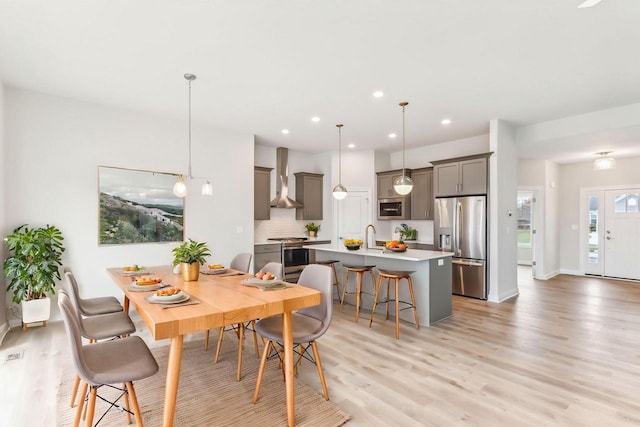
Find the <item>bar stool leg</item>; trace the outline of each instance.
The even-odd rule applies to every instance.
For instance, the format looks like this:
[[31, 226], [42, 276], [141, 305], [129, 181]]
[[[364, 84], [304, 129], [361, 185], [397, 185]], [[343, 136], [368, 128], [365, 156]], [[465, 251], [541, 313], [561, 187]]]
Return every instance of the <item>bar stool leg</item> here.
[[399, 296], [399, 282], [400, 280], [397, 276], [395, 279], [395, 319], [396, 335], [396, 339], [399, 339]]
[[338, 297], [340, 300], [340, 294], [341, 296], [340, 289], [340, 285], [338, 277], [337, 270], [335, 266], [335, 264], [331, 264], [332, 269], [333, 271], [334, 283], [336, 287]]
[[379, 296], [380, 290], [381, 290], [382, 282], [383, 278], [379, 275], [378, 278], [378, 282], [377, 286], [374, 287], [374, 298], [373, 307], [371, 312], [369, 324], [369, 328], [371, 328], [372, 324], [373, 316], [374, 315]]
[[412, 305], [414, 316], [415, 325], [416, 329], [419, 329], [419, 324], [418, 315], [416, 307], [415, 298], [412, 284], [412, 280], [411, 276], [408, 276], [407, 278]]
[[349, 271], [345, 269], [345, 279], [343, 285], [343, 291], [341, 300], [340, 305], [340, 310], [342, 313], [343, 308], [343, 304], [345, 299], [348, 283], [348, 281]]
[[359, 317], [359, 313], [361, 298], [361, 288], [362, 284], [363, 272], [358, 271], [356, 274], [357, 274], [356, 281], [357, 285], [356, 290], [356, 305], [355, 322], [358, 322]]
[[388, 277], [386, 277], [387, 281], [387, 295], [385, 304], [386, 306], [386, 312], [385, 321], [388, 320], [389, 315], [389, 311], [390, 293], [390, 278]]

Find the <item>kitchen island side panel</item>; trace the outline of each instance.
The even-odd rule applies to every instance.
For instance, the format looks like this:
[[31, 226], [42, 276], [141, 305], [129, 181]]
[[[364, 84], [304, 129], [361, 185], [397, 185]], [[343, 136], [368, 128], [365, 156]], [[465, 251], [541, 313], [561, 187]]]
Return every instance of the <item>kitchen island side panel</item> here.
[[430, 261], [430, 270], [429, 274], [430, 280], [429, 293], [430, 315], [430, 325], [452, 316], [452, 257], [447, 257]]

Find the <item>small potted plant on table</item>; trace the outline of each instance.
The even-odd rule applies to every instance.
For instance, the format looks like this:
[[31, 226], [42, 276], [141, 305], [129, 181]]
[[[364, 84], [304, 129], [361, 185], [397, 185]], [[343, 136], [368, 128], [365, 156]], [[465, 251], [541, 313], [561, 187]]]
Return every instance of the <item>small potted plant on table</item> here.
[[9, 249], [13, 254], [6, 259], [3, 266], [5, 275], [9, 280], [7, 291], [13, 291], [13, 302], [21, 304], [23, 328], [25, 331], [28, 324], [40, 322], [45, 326], [50, 316], [50, 299], [46, 294], [55, 294], [56, 280], [61, 280], [59, 269], [62, 264], [62, 254], [65, 249], [62, 243], [64, 239], [60, 230], [53, 226], [30, 228], [26, 224], [17, 228], [4, 239]]
[[314, 223], [309, 223], [305, 225], [305, 227], [308, 233], [309, 237], [316, 237], [318, 230], [319, 232], [320, 227], [321, 226]]
[[206, 257], [211, 256], [210, 251], [205, 242], [197, 242], [191, 239], [189, 239], [179, 246], [173, 249], [174, 258], [173, 263], [174, 266], [181, 265], [181, 271], [184, 281], [198, 281], [200, 265], [206, 264]]

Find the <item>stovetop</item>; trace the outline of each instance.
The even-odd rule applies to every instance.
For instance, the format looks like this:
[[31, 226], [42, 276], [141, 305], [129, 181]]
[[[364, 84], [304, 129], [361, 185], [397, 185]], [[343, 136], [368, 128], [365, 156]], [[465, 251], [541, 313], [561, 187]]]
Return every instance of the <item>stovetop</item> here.
[[303, 242], [307, 240], [307, 238], [305, 237], [275, 237], [273, 238], [269, 238], [266, 240], [273, 241], [279, 241], [284, 243], [291, 242]]

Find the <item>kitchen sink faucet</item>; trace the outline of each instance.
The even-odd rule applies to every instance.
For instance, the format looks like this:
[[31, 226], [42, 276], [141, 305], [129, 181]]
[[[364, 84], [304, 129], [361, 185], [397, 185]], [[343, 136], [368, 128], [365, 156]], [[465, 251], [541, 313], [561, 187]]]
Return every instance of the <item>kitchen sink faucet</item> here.
[[369, 228], [372, 228], [373, 230], [374, 244], [375, 246], [375, 238], [376, 230], [374, 225], [372, 224], [368, 224], [365, 229], [364, 250], [368, 249], [368, 243], [369, 239], [368, 238], [368, 234]]

